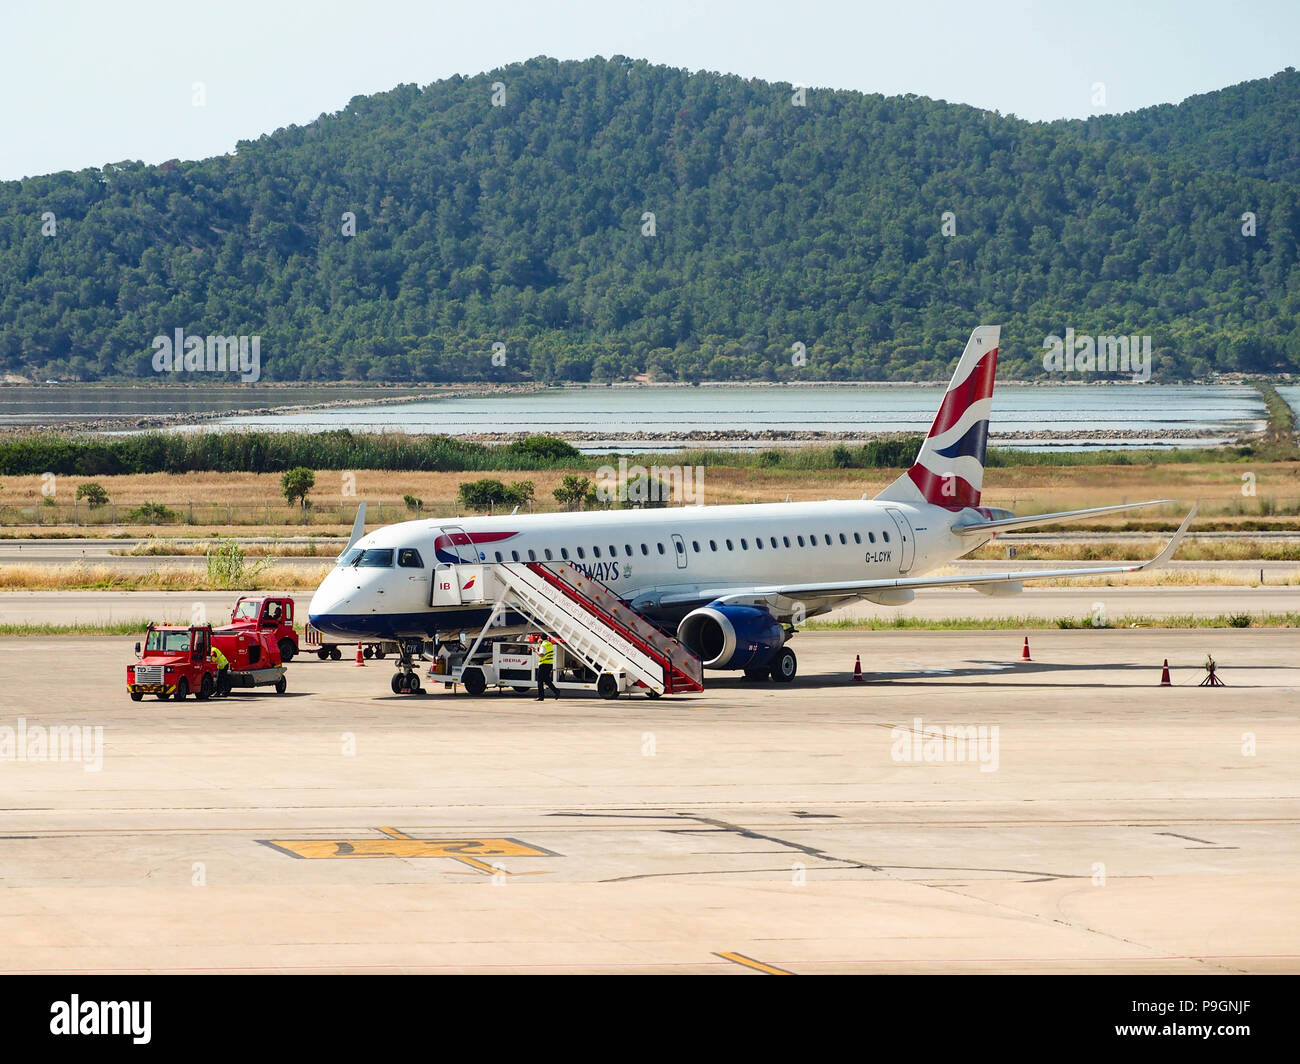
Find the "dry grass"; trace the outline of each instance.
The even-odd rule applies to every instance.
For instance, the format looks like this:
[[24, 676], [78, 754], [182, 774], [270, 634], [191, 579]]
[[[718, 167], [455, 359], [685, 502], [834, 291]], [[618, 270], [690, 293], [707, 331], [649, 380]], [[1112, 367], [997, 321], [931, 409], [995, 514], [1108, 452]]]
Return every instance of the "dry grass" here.
[[[59, 502], [70, 501], [79, 482], [98, 480], [124, 517], [127, 509], [149, 500], [187, 514], [190, 501], [208, 508], [192, 524], [70, 525], [11, 525], [4, 530], [9, 535], [47, 534], [148, 536], [167, 535], [347, 534], [357, 501], [367, 501], [371, 527], [417, 516], [401, 505], [404, 494], [423, 499], [425, 517], [451, 517], [458, 512], [456, 497], [460, 483], [488, 476], [508, 482], [533, 480], [538, 510], [554, 509], [553, 491], [567, 474], [594, 477], [601, 460], [593, 458], [590, 464], [571, 469], [505, 473], [447, 473], [355, 471], [355, 496], [343, 496], [343, 473], [318, 470], [311, 525], [286, 524], [279, 474], [226, 473], [152, 474], [58, 478]], [[1121, 528], [1132, 519], [1176, 523], [1193, 500], [1200, 505], [1202, 526], [1212, 519], [1218, 528], [1271, 517], [1279, 527], [1300, 529], [1300, 463], [1204, 463], [1150, 465], [989, 468], [982, 503], [1026, 514], [1073, 509], [1154, 498], [1178, 499], [1172, 506], [1095, 520], [1090, 528]], [[709, 504], [816, 500], [873, 495], [898, 475], [892, 471], [759, 469], [711, 465], [703, 471], [702, 497]], [[40, 477], [6, 477], [0, 484], [0, 508], [42, 506]], [[228, 527], [219, 509], [228, 503], [243, 509], [242, 522]], [[1253, 473], [1255, 496], [1243, 496], [1242, 473]], [[268, 509], [272, 520], [262, 520], [256, 508]], [[42, 517], [51, 522], [56, 516], [47, 507]]]
[[[161, 566], [143, 573], [122, 571], [108, 565], [52, 565], [0, 565], [0, 590], [115, 590], [120, 591], [151, 590], [203, 591], [227, 589], [208, 580], [206, 572], [191, 566], [179, 567]], [[247, 585], [234, 590], [246, 591], [271, 590], [315, 590], [333, 565], [324, 564], [316, 569], [272, 565], [253, 577]]]

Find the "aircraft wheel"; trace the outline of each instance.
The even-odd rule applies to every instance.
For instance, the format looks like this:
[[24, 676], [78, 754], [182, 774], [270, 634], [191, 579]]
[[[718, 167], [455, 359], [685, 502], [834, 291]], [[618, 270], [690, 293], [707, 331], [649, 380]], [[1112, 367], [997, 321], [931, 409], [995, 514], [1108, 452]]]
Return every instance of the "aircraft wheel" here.
[[404, 682], [403, 674], [399, 672], [395, 672], [392, 677], [390, 684], [391, 689], [394, 694], [398, 694], [402, 693]]
[[788, 647], [783, 647], [779, 652], [770, 669], [771, 677], [773, 681], [781, 683], [789, 683], [795, 678], [797, 671], [797, 659], [793, 651]]

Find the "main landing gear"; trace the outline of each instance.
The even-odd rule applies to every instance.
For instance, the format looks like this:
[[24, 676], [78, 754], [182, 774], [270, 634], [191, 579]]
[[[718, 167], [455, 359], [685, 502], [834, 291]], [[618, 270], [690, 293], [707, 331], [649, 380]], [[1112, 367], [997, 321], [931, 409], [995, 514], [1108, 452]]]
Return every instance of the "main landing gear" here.
[[758, 682], [770, 680], [779, 683], [788, 683], [794, 680], [797, 673], [797, 659], [795, 653], [787, 646], [783, 646], [772, 661], [766, 666], [745, 668], [744, 675], [747, 681]]

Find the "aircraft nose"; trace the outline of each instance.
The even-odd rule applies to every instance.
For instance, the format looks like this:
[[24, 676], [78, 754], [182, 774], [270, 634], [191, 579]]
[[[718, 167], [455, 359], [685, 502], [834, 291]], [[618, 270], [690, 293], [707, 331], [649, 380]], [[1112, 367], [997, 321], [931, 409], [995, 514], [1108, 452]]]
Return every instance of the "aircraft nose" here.
[[336, 619], [345, 613], [350, 596], [346, 581], [340, 580], [338, 572], [331, 572], [313, 594], [308, 607], [308, 620], [317, 630], [327, 633], [332, 632], [336, 624]]

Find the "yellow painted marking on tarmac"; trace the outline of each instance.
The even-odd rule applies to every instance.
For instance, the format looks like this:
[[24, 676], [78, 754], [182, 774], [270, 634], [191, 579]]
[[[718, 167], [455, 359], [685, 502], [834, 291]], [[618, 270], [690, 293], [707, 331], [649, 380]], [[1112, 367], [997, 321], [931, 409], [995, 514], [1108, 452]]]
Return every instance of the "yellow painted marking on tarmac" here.
[[264, 840], [266, 844], [291, 856], [304, 859], [365, 858], [448, 858], [457, 860], [487, 874], [494, 874], [500, 870], [484, 859], [490, 858], [556, 856], [553, 852], [528, 845], [516, 839], [505, 838], [420, 840], [393, 828], [378, 828], [386, 837], [381, 839], [315, 840], [294, 839]]
[[776, 967], [735, 952], [716, 952], [715, 955], [724, 959], [766, 974], [777, 975], [793, 975], [794, 973]]

